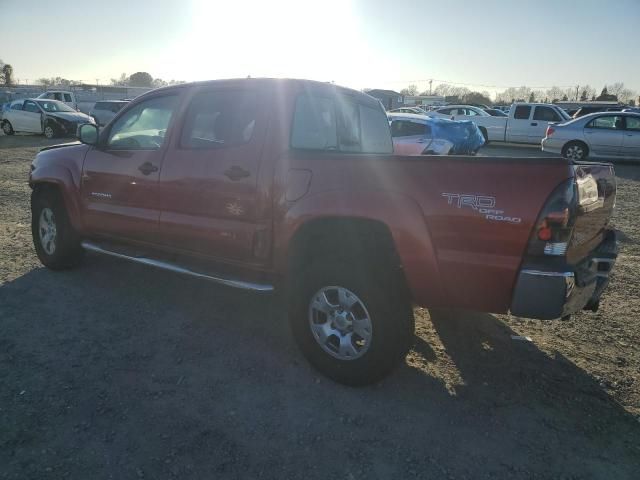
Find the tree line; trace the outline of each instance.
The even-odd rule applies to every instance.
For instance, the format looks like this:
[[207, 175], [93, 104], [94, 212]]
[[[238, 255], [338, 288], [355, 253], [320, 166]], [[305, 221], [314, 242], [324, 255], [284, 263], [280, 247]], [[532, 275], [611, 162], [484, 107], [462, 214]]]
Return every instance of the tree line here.
[[13, 67], [9, 64], [5, 64], [0, 58], [0, 84], [7, 86], [12, 86], [15, 82], [14, 83]]
[[589, 85], [567, 88], [554, 86], [546, 90], [530, 88], [526, 86], [509, 88], [496, 94], [496, 98], [493, 102], [489, 91], [473, 91], [466, 87], [447, 84], [437, 85], [433, 90], [420, 92], [416, 85], [410, 85], [399, 92], [404, 95], [414, 96], [418, 94], [422, 96], [433, 95], [444, 96], [447, 103], [505, 104], [509, 104], [521, 101], [549, 103], [572, 100], [579, 101], [616, 101], [631, 105], [640, 104], [640, 99], [637, 92], [625, 87], [624, 82], [617, 82], [610, 85], [605, 85], [598, 95], [597, 90]]
[[[129, 76], [123, 72], [119, 78], [110, 78], [110, 86], [137, 87], [155, 88], [170, 85], [185, 83], [184, 81], [176, 80], [165, 81], [159, 78], [154, 78], [147, 72], [136, 72]], [[60, 77], [44, 77], [36, 80], [36, 83], [47, 87], [56, 86], [69, 87], [77, 85], [85, 85], [86, 81], [72, 80]]]

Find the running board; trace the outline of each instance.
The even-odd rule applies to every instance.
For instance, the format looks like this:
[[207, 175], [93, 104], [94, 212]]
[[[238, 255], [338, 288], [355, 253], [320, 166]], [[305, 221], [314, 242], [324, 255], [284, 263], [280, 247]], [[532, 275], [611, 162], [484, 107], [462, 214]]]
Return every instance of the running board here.
[[110, 256], [158, 268], [207, 280], [230, 287], [259, 292], [270, 292], [274, 290], [273, 285], [266, 284], [254, 283], [214, 276], [193, 271], [189, 269], [167, 262], [144, 257], [135, 257], [105, 249], [91, 242], [84, 241], [80, 244], [85, 250]]

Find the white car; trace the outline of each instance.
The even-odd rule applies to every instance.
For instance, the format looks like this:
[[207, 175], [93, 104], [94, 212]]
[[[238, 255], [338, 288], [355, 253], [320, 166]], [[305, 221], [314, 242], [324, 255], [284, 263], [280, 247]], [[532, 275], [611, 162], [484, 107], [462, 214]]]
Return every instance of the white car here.
[[555, 105], [551, 104], [518, 103], [512, 105], [507, 117], [501, 117], [491, 116], [481, 108], [467, 105], [451, 105], [429, 112], [429, 116], [459, 120], [470, 120], [477, 124], [484, 136], [487, 142], [494, 141], [539, 144], [544, 137], [548, 123], [567, 121], [571, 119], [565, 111]]
[[600, 112], [586, 115], [562, 124], [550, 125], [542, 142], [542, 151], [560, 154], [567, 158], [574, 160], [582, 160], [588, 157], [611, 158], [626, 158], [635, 159], [640, 158], [640, 114], [629, 112]]
[[0, 127], [6, 135], [12, 135], [17, 132], [23, 132], [43, 134], [48, 138], [65, 135], [75, 135], [79, 125], [87, 123], [94, 123], [93, 119], [87, 115], [74, 110], [64, 103], [54, 100], [35, 98], [15, 100], [10, 103], [9, 109], [4, 111]]

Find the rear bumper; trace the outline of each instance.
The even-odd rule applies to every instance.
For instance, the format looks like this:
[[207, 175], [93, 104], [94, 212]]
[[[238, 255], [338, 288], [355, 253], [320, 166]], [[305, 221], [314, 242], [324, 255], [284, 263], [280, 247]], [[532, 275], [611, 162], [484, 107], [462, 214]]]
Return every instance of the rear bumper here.
[[562, 148], [564, 145], [564, 141], [556, 139], [552, 137], [545, 137], [541, 142], [542, 151], [557, 154], [562, 154]]
[[608, 231], [604, 240], [595, 252], [578, 265], [572, 268], [551, 270], [531, 265], [525, 265], [520, 271], [512, 299], [510, 311], [515, 316], [540, 319], [553, 319], [563, 317], [587, 309], [595, 311], [598, 307], [600, 298], [609, 281], [609, 274], [616, 260], [618, 249], [614, 231]]

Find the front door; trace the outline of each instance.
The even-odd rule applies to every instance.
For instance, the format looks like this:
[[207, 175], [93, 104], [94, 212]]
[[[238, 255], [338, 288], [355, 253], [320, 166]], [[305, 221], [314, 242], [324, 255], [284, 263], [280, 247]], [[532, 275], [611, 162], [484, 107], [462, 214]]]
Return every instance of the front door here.
[[548, 125], [552, 122], [561, 122], [562, 120], [557, 111], [551, 107], [542, 105], [540, 106], [535, 106], [533, 117], [528, 130], [528, 143], [540, 143], [545, 136]]
[[640, 116], [625, 116], [626, 124], [626, 128], [623, 140], [623, 155], [626, 157], [640, 158]]
[[531, 119], [532, 115], [532, 107], [527, 105], [518, 105], [514, 107], [514, 113], [513, 117], [509, 118], [507, 122], [507, 141], [512, 142], [527, 143], [529, 140], [529, 133], [532, 126], [533, 120]]
[[267, 125], [266, 94], [258, 92], [252, 86], [229, 88], [219, 86], [201, 88], [194, 93], [184, 114], [181, 132], [176, 132], [161, 172], [162, 210], [160, 220], [160, 236], [164, 244], [188, 253], [241, 263], [264, 263], [270, 246], [270, 210], [267, 191], [259, 192], [257, 187], [260, 162]]
[[22, 119], [22, 123], [21, 130], [25, 132], [38, 133], [42, 133], [42, 112], [33, 100], [25, 100], [22, 112], [21, 111]]
[[106, 132], [102, 132], [100, 146], [90, 148], [84, 162], [81, 188], [83, 220], [89, 231], [116, 238], [143, 241], [154, 243], [156, 239], [159, 215], [158, 182], [163, 160], [171, 131], [171, 120], [179, 102], [179, 94], [166, 94], [155, 96], [132, 106], [122, 113]]
[[595, 156], [599, 155], [616, 156], [621, 154], [624, 135], [625, 134], [623, 117], [619, 115], [601, 115], [588, 122], [584, 129], [584, 134], [591, 151]]
[[424, 124], [415, 121], [398, 119], [392, 121], [391, 128], [394, 150], [394, 154], [411, 156], [416, 155], [420, 155], [430, 143], [430, 138], [426, 138], [428, 126]]

